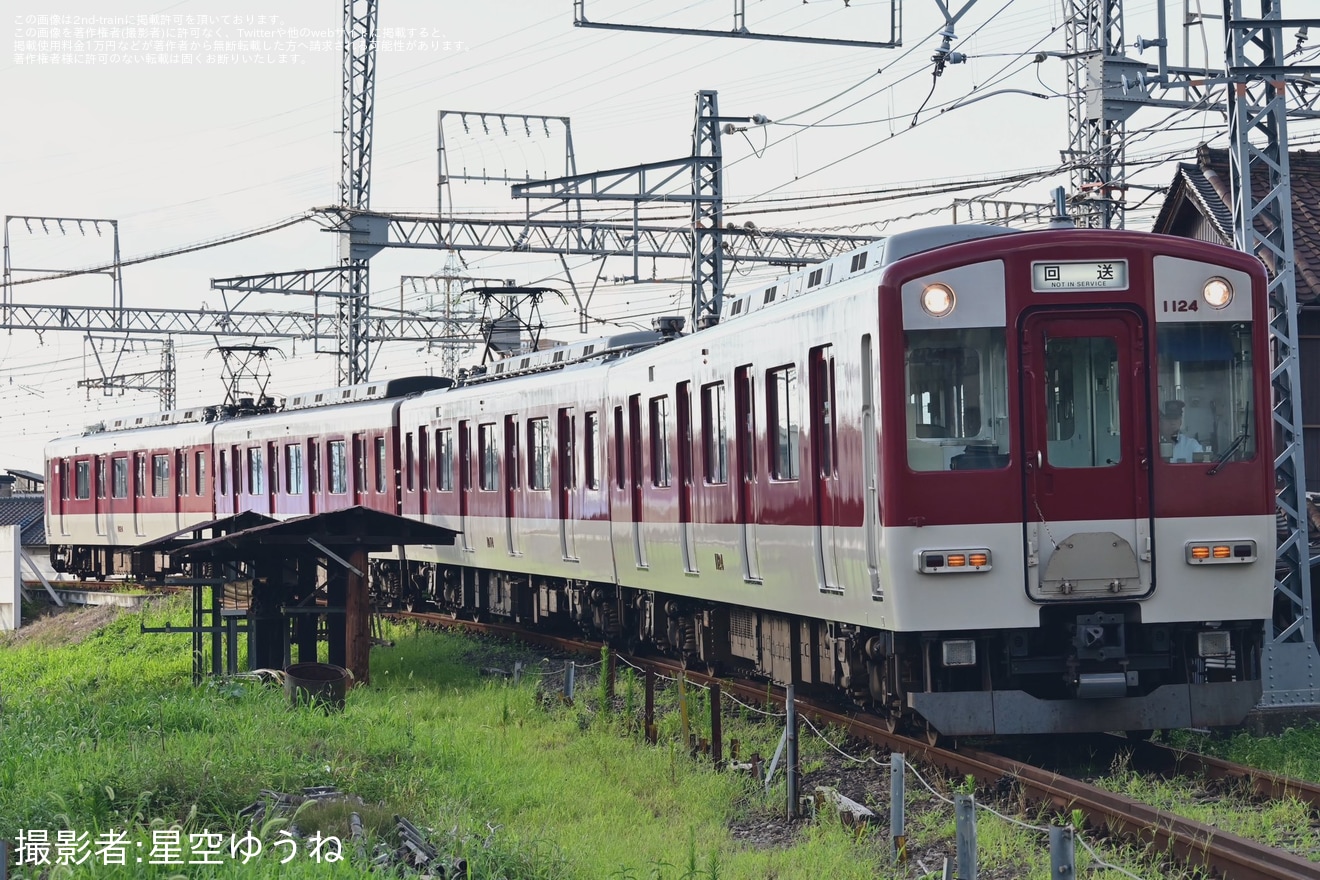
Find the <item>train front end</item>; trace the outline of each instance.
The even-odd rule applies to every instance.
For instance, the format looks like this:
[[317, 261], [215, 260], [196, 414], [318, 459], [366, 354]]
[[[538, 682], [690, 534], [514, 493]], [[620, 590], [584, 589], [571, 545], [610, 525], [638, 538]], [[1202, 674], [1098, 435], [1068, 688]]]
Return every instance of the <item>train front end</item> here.
[[940, 733], [955, 735], [1154, 729], [1237, 724], [1260, 699], [1260, 650], [1273, 596], [1275, 528], [1265, 274], [1259, 261], [1226, 248], [1162, 236], [1087, 229], [999, 235], [918, 254], [889, 265], [882, 283], [882, 519], [888, 569], [874, 598], [891, 644], [877, 644], [873, 696], [919, 715]]

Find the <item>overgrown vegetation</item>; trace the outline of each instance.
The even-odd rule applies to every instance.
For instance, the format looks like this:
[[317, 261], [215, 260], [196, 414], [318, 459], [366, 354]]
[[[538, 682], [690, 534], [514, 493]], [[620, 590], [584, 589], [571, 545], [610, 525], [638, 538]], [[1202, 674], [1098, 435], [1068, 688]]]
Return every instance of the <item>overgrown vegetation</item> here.
[[[621, 664], [612, 697], [597, 668], [581, 670], [575, 704], [559, 699], [563, 662], [530, 664], [527, 649], [396, 625], [387, 633], [395, 646], [373, 652], [372, 686], [351, 690], [343, 713], [290, 707], [279, 689], [239, 678], [191, 686], [188, 635], [141, 635], [139, 627], [186, 619], [186, 604], [176, 598], [147, 613], [103, 620], [76, 645], [39, 639], [0, 642], [0, 837], [12, 841], [27, 828], [97, 836], [114, 831], [128, 832], [126, 865], [107, 867], [95, 851], [81, 867], [61, 868], [56, 877], [360, 877], [365, 865], [348, 843], [348, 812], [359, 812], [371, 842], [393, 843], [395, 814], [430, 830], [431, 843], [467, 863], [473, 879], [729, 880], [766, 877], [909, 878], [939, 876], [943, 857], [954, 857], [952, 812], [941, 799], [973, 785], [932, 781], [936, 794], [909, 780], [908, 866], [894, 867], [889, 862], [887, 770], [841, 759], [850, 744], [838, 731], [802, 732], [801, 767], [832, 785], [854, 786], [882, 819], [880, 827], [853, 829], [825, 810], [813, 822], [785, 825], [782, 767], [768, 791], [746, 775], [720, 772], [689, 752], [675, 686], [665, 687], [657, 697], [659, 745], [644, 744], [642, 677]], [[294, 859], [281, 866], [286, 850], [273, 848], [289, 820], [259, 822], [265, 853], [245, 865], [227, 849], [229, 834], [246, 835], [249, 821], [239, 814], [265, 790], [292, 792], [318, 785], [334, 785], [365, 803], [307, 804], [293, 819], [304, 838], [316, 833], [345, 840], [343, 861], [318, 863], [300, 846]], [[982, 812], [979, 819], [980, 875], [988, 880], [1048, 878], [1047, 845], [1037, 832]], [[725, 739], [740, 739], [742, 757], [773, 754], [783, 727], [747, 707], [726, 707]], [[176, 832], [186, 845], [191, 835], [222, 834], [227, 842], [217, 865], [152, 864], [153, 843]], [[689, 685], [683, 693], [690, 735], [709, 738], [709, 692]], [[1174, 876], [1143, 866], [1140, 854], [1122, 851], [1104, 856], [1143, 877]], [[525, 661], [521, 683], [478, 673], [493, 666], [512, 670], [516, 659]], [[1079, 851], [1079, 870], [1097, 880], [1124, 876], [1098, 869]], [[1272, 814], [1258, 819], [1294, 828], [1297, 817]], [[1038, 827], [1059, 819], [1041, 812], [1025, 820]]]

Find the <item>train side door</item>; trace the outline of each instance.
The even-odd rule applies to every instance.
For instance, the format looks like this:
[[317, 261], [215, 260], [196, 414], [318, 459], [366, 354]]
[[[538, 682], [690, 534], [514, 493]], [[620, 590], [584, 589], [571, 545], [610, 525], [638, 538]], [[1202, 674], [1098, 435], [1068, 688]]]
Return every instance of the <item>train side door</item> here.
[[504, 420], [505, 469], [504, 480], [504, 517], [506, 525], [507, 551], [510, 556], [521, 556], [520, 543], [520, 518], [521, 513], [518, 497], [521, 485], [519, 464], [518, 419], [513, 415], [507, 415]]
[[105, 536], [110, 534], [110, 525], [107, 514], [108, 499], [105, 492], [106, 480], [105, 472], [108, 458], [101, 456], [92, 457], [92, 466], [95, 470], [93, 482], [94, 488], [92, 495], [92, 500], [96, 530], [96, 534]]
[[834, 358], [831, 345], [814, 348], [810, 353], [809, 366], [812, 470], [816, 539], [816, 566], [819, 585], [824, 590], [841, 590], [836, 564], [836, 528], [839, 513], [836, 430], [836, 406], [834, 382]]
[[[429, 444], [429, 433], [426, 426], [419, 426], [417, 431], [416, 474], [416, 483], [418, 495], [418, 511], [424, 522], [429, 511], [429, 498], [431, 482], [430, 477], [430, 464], [431, 456]], [[400, 513], [402, 509], [396, 509], [396, 513]]]
[[145, 513], [143, 509], [145, 505], [148, 489], [147, 457], [145, 452], [135, 452], [133, 456], [134, 464], [134, 476], [133, 499], [132, 504], [134, 531], [136, 536], [145, 536], [144, 517]]
[[1145, 595], [1152, 587], [1149, 470], [1150, 440], [1148, 379], [1142, 319], [1126, 311], [1068, 312], [1030, 313], [1023, 322], [1021, 389], [1023, 429], [1027, 590], [1036, 601], [1070, 601], [1097, 595], [1112, 597]]
[[684, 382], [677, 385], [677, 410], [676, 414], [678, 446], [677, 453], [678, 477], [678, 499], [681, 549], [685, 572], [693, 573], [698, 571], [693, 520], [693, 435], [691, 413], [691, 383]]
[[558, 447], [557, 466], [558, 480], [558, 515], [560, 530], [561, 554], [564, 560], [574, 561], [578, 559], [576, 551], [576, 522], [580, 515], [580, 504], [577, 482], [578, 463], [576, 457], [576, 418], [571, 409], [561, 408], [558, 412], [557, 427]]
[[280, 481], [279, 446], [276, 442], [268, 441], [267, 446], [266, 474], [267, 478], [267, 497], [268, 511], [271, 516], [275, 516], [278, 509], [278, 497]]
[[737, 367], [735, 374], [735, 424], [736, 440], [735, 447], [737, 475], [737, 518], [742, 530], [743, 575], [747, 581], [761, 582], [761, 576], [757, 554], [757, 517], [755, 445], [756, 429], [754, 418], [754, 381], [752, 366]]
[[469, 510], [472, 481], [471, 430], [469, 421], [461, 420], [458, 426], [458, 473], [459, 483], [458, 488], [459, 526], [462, 550], [472, 552], [469, 533], [470, 527]]
[[638, 568], [647, 568], [643, 527], [644, 507], [643, 509], [642, 428], [640, 395], [630, 395], [628, 402], [628, 447], [632, 516], [632, 531], [635, 563]]
[[319, 497], [322, 490], [322, 465], [320, 444], [314, 440], [307, 440], [307, 510], [309, 514], [316, 514], [319, 509]]

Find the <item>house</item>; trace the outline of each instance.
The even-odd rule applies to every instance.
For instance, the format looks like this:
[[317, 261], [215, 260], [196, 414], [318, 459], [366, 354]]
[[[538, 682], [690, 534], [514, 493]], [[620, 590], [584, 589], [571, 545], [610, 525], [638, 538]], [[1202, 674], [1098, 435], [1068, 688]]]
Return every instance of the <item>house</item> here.
[[[1306, 492], [1320, 492], [1320, 152], [1290, 151], [1294, 261], [1298, 304], [1298, 357], [1300, 376]], [[1195, 163], [1180, 163], [1153, 227], [1154, 232], [1234, 246], [1234, 231], [1228, 150], [1199, 146]], [[1266, 185], [1264, 168], [1253, 171], [1252, 192], [1264, 193]], [[1268, 267], [1271, 262], [1262, 255]]]
[[[0, 473], [0, 526], [10, 525], [19, 526], [21, 548], [50, 581], [57, 577], [49, 562], [49, 553], [44, 524], [44, 480], [40, 474], [10, 468]], [[22, 572], [24, 581], [32, 581], [36, 578], [28, 567], [24, 566]]]

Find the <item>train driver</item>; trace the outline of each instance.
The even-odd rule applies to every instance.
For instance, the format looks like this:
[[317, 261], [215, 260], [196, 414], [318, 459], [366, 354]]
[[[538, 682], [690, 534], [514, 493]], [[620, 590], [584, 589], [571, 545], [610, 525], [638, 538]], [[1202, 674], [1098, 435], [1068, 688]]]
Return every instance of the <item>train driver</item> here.
[[1203, 446], [1194, 438], [1182, 432], [1182, 427], [1185, 402], [1174, 399], [1165, 402], [1160, 419], [1160, 442], [1161, 456], [1167, 460], [1176, 463], [1187, 463], [1193, 461], [1193, 454], [1203, 452]]

